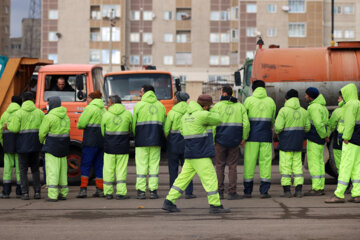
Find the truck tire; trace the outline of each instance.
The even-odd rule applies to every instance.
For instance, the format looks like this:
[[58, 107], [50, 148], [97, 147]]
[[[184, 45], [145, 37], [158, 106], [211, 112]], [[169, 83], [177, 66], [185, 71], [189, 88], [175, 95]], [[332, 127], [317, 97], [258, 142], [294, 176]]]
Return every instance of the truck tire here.
[[68, 167], [68, 184], [71, 185], [79, 185], [81, 180], [81, 172], [80, 168], [81, 164], [81, 149], [73, 146], [70, 149], [70, 153], [67, 157]]
[[333, 133], [331, 136], [331, 140], [328, 144], [327, 142], [328, 153], [329, 151], [329, 156], [328, 160], [325, 165], [325, 172], [331, 176], [335, 178], [337, 178], [338, 174], [338, 171], [335, 162], [335, 160], [333, 152], [333, 142], [336, 140]]

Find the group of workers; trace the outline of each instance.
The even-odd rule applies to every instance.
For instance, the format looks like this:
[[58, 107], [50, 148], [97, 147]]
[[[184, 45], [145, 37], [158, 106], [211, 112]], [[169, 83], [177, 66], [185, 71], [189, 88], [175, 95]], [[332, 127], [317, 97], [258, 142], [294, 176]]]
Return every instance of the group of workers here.
[[[200, 95], [197, 100], [188, 102], [189, 96], [186, 92], [176, 92], [173, 107], [166, 116], [166, 109], [157, 99], [153, 85], [143, 85], [140, 91], [141, 101], [134, 106], [133, 114], [126, 110], [118, 95], [110, 96], [108, 100], [108, 110], [106, 110], [99, 91], [90, 93], [87, 97], [87, 105], [77, 123], [77, 129], [83, 129], [83, 136], [80, 191], [77, 198], [86, 198], [90, 172], [93, 166], [96, 179], [96, 191], [92, 197], [104, 197], [111, 200], [114, 196], [114, 183], [116, 187], [116, 200], [128, 199], [126, 182], [131, 134], [135, 139], [136, 186], [136, 199], [145, 199], [148, 187], [150, 200], [159, 198], [158, 189], [159, 168], [161, 148], [165, 136], [166, 137], [170, 182], [170, 190], [161, 209], [170, 212], [179, 212], [175, 202], [185, 192], [185, 199], [194, 199], [192, 179], [197, 173], [207, 194], [211, 213], [227, 213], [231, 211], [222, 206], [220, 200], [225, 198], [224, 174], [225, 166], [229, 167], [229, 183], [227, 191], [227, 200], [233, 200], [252, 197], [255, 169], [258, 161], [260, 174], [260, 198], [270, 198], [273, 128], [279, 140], [281, 185], [284, 191], [282, 197], [303, 197], [302, 186], [304, 182], [302, 167], [302, 152], [304, 139], [307, 139], [307, 159], [312, 181], [312, 189], [305, 196], [324, 196], [325, 172], [323, 155], [325, 142], [329, 142], [329, 135], [335, 131], [334, 154], [339, 173], [337, 188], [333, 196], [325, 203], [336, 203], [345, 202], [344, 194], [351, 179], [352, 183], [352, 196], [349, 201], [360, 203], [360, 162], [357, 158], [360, 154], [360, 105], [355, 84], [348, 84], [339, 91], [339, 107], [332, 114], [330, 120], [325, 100], [316, 88], [311, 87], [306, 90], [305, 98], [309, 104], [307, 111], [300, 106], [298, 92], [292, 89], [285, 94], [285, 104], [276, 117], [276, 105], [272, 98], [267, 96], [264, 81], [257, 80], [252, 83], [253, 94], [242, 105], [232, 94], [232, 88], [228, 86], [222, 87], [220, 101], [213, 106], [213, 98], [208, 95]], [[1, 118], [1, 141], [4, 151], [4, 166], [2, 198], [9, 198], [11, 190], [11, 176], [15, 165], [17, 180], [16, 196], [25, 200], [29, 200], [29, 186], [27, 176], [28, 167], [31, 167], [35, 195], [33, 199], [40, 199], [39, 153], [44, 152], [46, 175], [46, 182], [48, 189], [47, 201], [66, 200], [69, 191], [67, 181], [67, 156], [69, 152], [70, 136], [70, 122], [66, 108], [61, 106], [61, 99], [57, 96], [48, 98], [48, 111], [46, 115], [34, 106], [34, 95], [30, 92], [25, 92], [21, 98], [14, 95], [11, 103]], [[237, 169], [240, 145], [244, 146], [244, 195], [237, 194]], [[295, 193], [291, 194], [292, 176]], [[215, 157], [215, 169], [211, 159]], [[179, 175], [179, 164], [183, 168]]]

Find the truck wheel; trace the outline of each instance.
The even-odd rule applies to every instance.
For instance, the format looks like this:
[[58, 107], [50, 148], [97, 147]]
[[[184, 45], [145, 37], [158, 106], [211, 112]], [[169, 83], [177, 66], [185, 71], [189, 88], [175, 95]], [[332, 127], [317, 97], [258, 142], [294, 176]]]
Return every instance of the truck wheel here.
[[79, 185], [81, 180], [81, 172], [80, 168], [81, 162], [81, 152], [79, 149], [75, 148], [71, 148], [70, 150], [70, 154], [67, 156], [68, 168], [68, 184], [71, 185]]
[[335, 178], [337, 178], [338, 174], [338, 171], [335, 162], [335, 160], [333, 152], [333, 143], [335, 140], [335, 139], [334, 135], [331, 135], [331, 139], [330, 143], [327, 144], [327, 146], [329, 154], [329, 158], [325, 165], [325, 172], [331, 176]]

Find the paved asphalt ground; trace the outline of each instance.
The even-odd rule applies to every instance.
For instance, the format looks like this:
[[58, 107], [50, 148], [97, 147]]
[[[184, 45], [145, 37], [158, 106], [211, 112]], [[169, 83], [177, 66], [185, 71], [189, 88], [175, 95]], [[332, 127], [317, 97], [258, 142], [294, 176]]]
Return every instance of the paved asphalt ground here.
[[[128, 188], [131, 199], [119, 201], [93, 198], [81, 199], [74, 198], [80, 188], [71, 186], [68, 200], [54, 203], [45, 202], [46, 191], [43, 189], [41, 200], [0, 199], [0, 240], [17, 239], [98, 239], [102, 240], [119, 239], [254, 239], [360, 239], [360, 204], [351, 203], [327, 205], [323, 202], [327, 197], [331, 196], [336, 186], [336, 181], [327, 175], [326, 196], [283, 199], [279, 197], [282, 191], [278, 166], [273, 166], [273, 183], [270, 193], [273, 197], [269, 199], [260, 199], [258, 191], [260, 181], [256, 181], [252, 199], [234, 200], [236, 201], [222, 200], [223, 205], [231, 209], [231, 214], [215, 215], [209, 215], [206, 195], [197, 176], [194, 179], [196, 199], [186, 200], [182, 197], [177, 203], [183, 212], [169, 214], [160, 209], [168, 189], [168, 172], [166, 167], [162, 166], [160, 170], [160, 185], [159, 192], [162, 198], [157, 200], [135, 200], [135, 166], [129, 166], [128, 175]], [[242, 185], [243, 167], [239, 165], [238, 178], [238, 190], [241, 194], [243, 189]], [[305, 192], [311, 188], [308, 171], [304, 170], [306, 179], [304, 188]], [[89, 193], [94, 193], [95, 186], [88, 187]]]

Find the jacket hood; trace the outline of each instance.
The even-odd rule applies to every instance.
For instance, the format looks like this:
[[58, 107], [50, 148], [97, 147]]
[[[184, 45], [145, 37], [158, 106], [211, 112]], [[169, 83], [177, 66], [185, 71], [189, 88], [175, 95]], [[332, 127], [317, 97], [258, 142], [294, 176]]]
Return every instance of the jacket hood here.
[[341, 91], [343, 98], [345, 102], [346, 103], [350, 101], [351, 100], [358, 100], [358, 95], [357, 88], [355, 84], [351, 83], [352, 84], [348, 84], [341, 89]]
[[258, 89], [257, 87], [253, 93], [253, 96], [260, 99], [267, 97], [267, 93], [265, 88], [261, 87], [258, 87]]
[[10, 114], [20, 109], [20, 105], [18, 103], [12, 102], [8, 107], [6, 111], [7, 112]]
[[201, 111], [204, 109], [201, 106], [201, 105], [194, 101], [190, 101], [189, 105], [188, 103], [188, 107], [187, 111], [188, 113], [192, 113], [197, 111]]
[[24, 102], [23, 103], [21, 108], [25, 111], [28, 112], [31, 112], [35, 110], [36, 108], [34, 102], [33, 102], [29, 100], [28, 100]]
[[340, 108], [344, 106], [345, 103], [344, 100], [340, 102], [339, 101], [338, 105]]
[[171, 110], [172, 110], [181, 114], [182, 116], [185, 112], [186, 114], [186, 112], [188, 108], [188, 104], [186, 102], [182, 101], [183, 102], [180, 102], [173, 106]]
[[300, 103], [298, 98], [294, 97], [292, 98], [291, 98], [286, 101], [284, 106], [287, 107], [294, 109], [299, 109], [300, 107]]
[[324, 106], [326, 105], [326, 101], [322, 94], [318, 94], [320, 95], [309, 104], [317, 103]]
[[152, 91], [148, 91], [142, 96], [141, 101], [143, 101], [149, 103], [155, 103], [157, 100], [157, 98], [154, 92]]
[[118, 103], [116, 104], [114, 104], [108, 108], [108, 111], [111, 113], [115, 115], [119, 115], [125, 111], [125, 108], [122, 104]]
[[105, 108], [104, 107], [104, 101], [103, 103], [102, 99], [93, 99], [90, 103], [89, 105], [93, 105], [101, 109]]
[[65, 107], [59, 106], [61, 107], [52, 108], [54, 109], [50, 110], [49, 114], [54, 115], [60, 118], [61, 119], [63, 119], [65, 117], [67, 113], [67, 109]]

